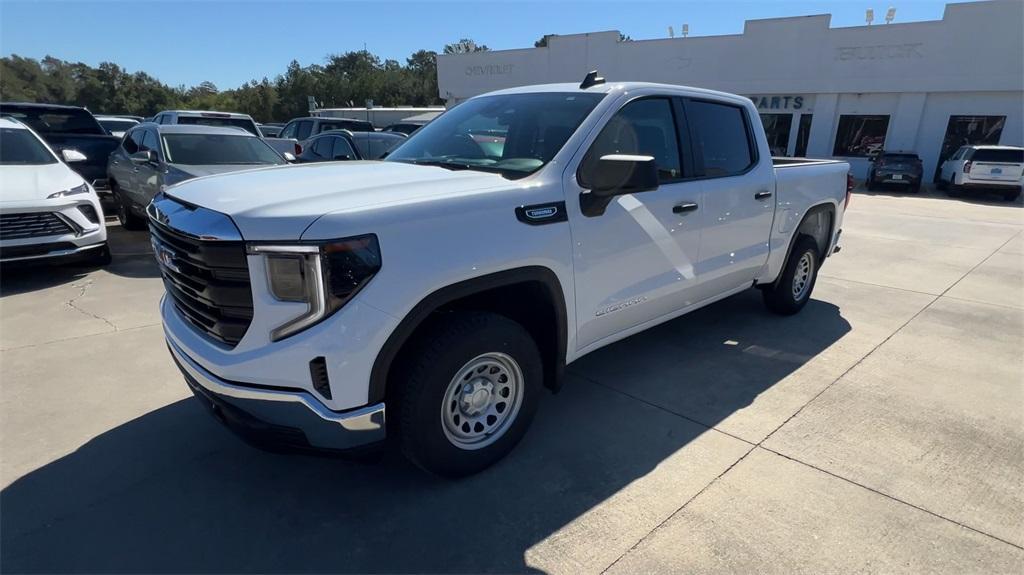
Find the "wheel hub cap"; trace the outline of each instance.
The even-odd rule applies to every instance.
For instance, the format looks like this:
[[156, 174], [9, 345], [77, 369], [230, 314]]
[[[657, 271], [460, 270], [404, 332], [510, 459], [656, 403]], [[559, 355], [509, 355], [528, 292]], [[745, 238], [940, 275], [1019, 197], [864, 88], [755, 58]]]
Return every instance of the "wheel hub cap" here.
[[446, 390], [441, 408], [442, 429], [451, 443], [460, 448], [470, 450], [479, 449], [492, 443], [504, 434], [515, 419], [521, 405], [524, 391], [522, 370], [512, 357], [506, 354], [495, 352], [480, 355], [471, 360], [458, 370]]

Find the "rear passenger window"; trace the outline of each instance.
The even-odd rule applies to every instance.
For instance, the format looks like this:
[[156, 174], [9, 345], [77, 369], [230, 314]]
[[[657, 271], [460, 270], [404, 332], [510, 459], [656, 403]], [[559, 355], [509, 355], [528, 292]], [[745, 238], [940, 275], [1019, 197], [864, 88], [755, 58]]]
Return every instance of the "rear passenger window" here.
[[696, 140], [694, 148], [695, 155], [703, 160], [704, 176], [719, 177], [739, 174], [751, 167], [754, 161], [752, 153], [753, 147], [750, 138], [743, 109], [730, 105], [691, 100], [686, 102], [686, 116], [688, 123], [694, 128]]
[[333, 137], [333, 149], [331, 157], [336, 160], [347, 158], [348, 159], [356, 159], [357, 155], [346, 138], [338, 137]]
[[671, 100], [664, 98], [648, 98], [631, 102], [616, 113], [594, 141], [582, 163], [580, 178], [582, 185], [590, 179], [586, 176], [594, 170], [600, 157], [611, 154], [628, 154], [653, 156], [659, 172], [659, 183], [665, 183], [682, 178], [682, 173], [675, 118], [673, 114]]

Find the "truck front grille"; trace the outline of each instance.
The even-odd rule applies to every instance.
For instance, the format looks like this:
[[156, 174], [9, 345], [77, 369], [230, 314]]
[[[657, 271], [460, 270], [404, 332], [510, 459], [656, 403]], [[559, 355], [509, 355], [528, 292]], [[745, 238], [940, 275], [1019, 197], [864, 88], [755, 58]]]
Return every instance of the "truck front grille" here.
[[36, 237], [55, 236], [73, 233], [74, 231], [66, 222], [53, 212], [31, 212], [29, 213], [12, 213], [0, 215], [0, 240], [10, 240]]
[[217, 241], [202, 240], [150, 219], [151, 239], [167, 293], [182, 316], [202, 332], [214, 339], [233, 347], [241, 340], [250, 325], [253, 315], [253, 306], [245, 244], [240, 241]]

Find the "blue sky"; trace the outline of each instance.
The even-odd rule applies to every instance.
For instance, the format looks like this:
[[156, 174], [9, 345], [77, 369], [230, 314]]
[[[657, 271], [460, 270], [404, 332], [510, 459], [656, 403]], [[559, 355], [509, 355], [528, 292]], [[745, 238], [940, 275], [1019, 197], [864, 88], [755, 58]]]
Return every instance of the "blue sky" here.
[[879, 23], [889, 5], [897, 6], [897, 22], [941, 19], [945, 2], [933, 0], [873, 0], [834, 1], [742, 0], [651, 2], [628, 0], [585, 2], [550, 0], [546, 2], [413, 2], [214, 2], [182, 1], [88, 2], [18, 1], [0, 0], [0, 54], [40, 58], [46, 55], [93, 65], [111, 60], [133, 72], [143, 70], [171, 85], [193, 85], [209, 79], [222, 89], [233, 88], [249, 80], [279, 75], [293, 58], [302, 64], [321, 63], [326, 55], [365, 48], [381, 57], [399, 60], [422, 48], [440, 51], [443, 45], [467, 36], [494, 49], [529, 48], [538, 37], [550, 33], [562, 34], [617, 29], [637, 40], [666, 37], [669, 24], [678, 32], [682, 23], [689, 23], [690, 36], [740, 33], [745, 19], [832, 13], [832, 27], [863, 25], [865, 8], [873, 8]]

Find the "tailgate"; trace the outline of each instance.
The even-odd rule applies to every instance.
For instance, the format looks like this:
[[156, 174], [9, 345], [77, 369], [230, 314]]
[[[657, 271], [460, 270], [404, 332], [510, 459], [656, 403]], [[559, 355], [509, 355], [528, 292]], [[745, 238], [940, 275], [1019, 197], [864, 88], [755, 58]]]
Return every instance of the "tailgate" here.
[[1007, 181], [1016, 181], [1020, 180], [1024, 171], [1024, 164], [1018, 163], [990, 162], [979, 161], [972, 163], [969, 175], [972, 180]]

